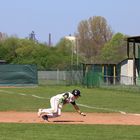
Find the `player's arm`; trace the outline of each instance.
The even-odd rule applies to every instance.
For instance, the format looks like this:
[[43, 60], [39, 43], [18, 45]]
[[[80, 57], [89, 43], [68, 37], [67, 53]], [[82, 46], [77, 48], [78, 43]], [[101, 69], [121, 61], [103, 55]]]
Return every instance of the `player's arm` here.
[[86, 116], [86, 114], [80, 111], [80, 109], [76, 103], [74, 102], [76, 101], [72, 102], [71, 103], [75, 109], [80, 115], [85, 116]]

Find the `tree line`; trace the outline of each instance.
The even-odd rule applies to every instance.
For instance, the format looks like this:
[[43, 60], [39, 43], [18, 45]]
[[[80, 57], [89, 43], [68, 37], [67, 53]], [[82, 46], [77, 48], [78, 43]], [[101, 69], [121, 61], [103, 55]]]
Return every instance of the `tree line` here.
[[[50, 46], [44, 43], [40, 43], [33, 40], [27, 39], [21, 39], [17, 37], [7, 37], [3, 39], [0, 39], [0, 59], [6, 60], [8, 62], [6, 63], [15, 64], [36, 64], [38, 68], [38, 70], [55, 69], [65, 69], [70, 68], [71, 64], [76, 65], [76, 61], [84, 63], [116, 63], [126, 58], [126, 42], [125, 40], [126, 36], [121, 33], [114, 33], [104, 17], [99, 16], [95, 16], [85, 20], [81, 21], [78, 26], [77, 31], [76, 35], [75, 33], [76, 41], [75, 46], [78, 51], [74, 52], [73, 51], [74, 44], [70, 40], [63, 38], [54, 46]], [[70, 62], [73, 61], [73, 63]]]

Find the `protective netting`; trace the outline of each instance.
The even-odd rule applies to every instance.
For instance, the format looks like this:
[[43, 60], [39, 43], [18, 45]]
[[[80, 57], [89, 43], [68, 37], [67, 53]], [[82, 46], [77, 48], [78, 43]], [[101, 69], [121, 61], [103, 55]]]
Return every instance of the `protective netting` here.
[[113, 85], [111, 84], [115, 85], [119, 83], [120, 79], [119, 74], [120, 76], [120, 67], [115, 65], [116, 64], [109, 64], [111, 65], [107, 64], [102, 65], [100, 64], [95, 64], [87, 66], [87, 69], [85, 70], [84, 81], [83, 83], [88, 87], [98, 86], [109, 85]]
[[37, 68], [36, 65], [23, 65], [7, 64], [2, 64], [4, 65], [0, 65], [0, 85], [25, 85], [38, 84]]
[[84, 83], [83, 81], [84, 85], [86, 85], [87, 87], [98, 86], [99, 86], [101, 82], [102, 80], [103, 82], [102, 71], [102, 66], [100, 65], [90, 65], [90, 67], [88, 67], [88, 71], [87, 69], [84, 76]]

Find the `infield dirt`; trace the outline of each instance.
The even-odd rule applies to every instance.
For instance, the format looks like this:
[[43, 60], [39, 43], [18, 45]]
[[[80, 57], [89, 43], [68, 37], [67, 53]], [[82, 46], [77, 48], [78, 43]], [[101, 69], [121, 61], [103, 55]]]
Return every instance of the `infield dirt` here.
[[0, 112], [0, 124], [1, 122], [12, 123], [45, 123], [62, 124], [109, 124], [126, 125], [140, 125], [140, 114], [129, 114], [111, 113], [87, 113], [87, 115], [85, 117], [81, 116], [78, 114], [74, 112], [69, 112], [69, 113], [64, 112], [60, 117], [54, 118], [50, 118], [49, 121], [51, 122], [46, 122], [44, 121], [40, 118], [38, 118], [37, 113], [38, 112], [22, 112], [9, 111], [5, 112]]

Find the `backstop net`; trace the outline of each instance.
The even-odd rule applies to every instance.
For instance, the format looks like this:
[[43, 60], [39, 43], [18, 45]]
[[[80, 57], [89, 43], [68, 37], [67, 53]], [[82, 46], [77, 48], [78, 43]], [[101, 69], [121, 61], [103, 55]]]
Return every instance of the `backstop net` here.
[[18, 85], [22, 86], [27, 85], [34, 85], [38, 84], [38, 78], [37, 69], [36, 65], [25, 65], [9, 64], [4, 64], [0, 65], [0, 86], [14, 86]]

